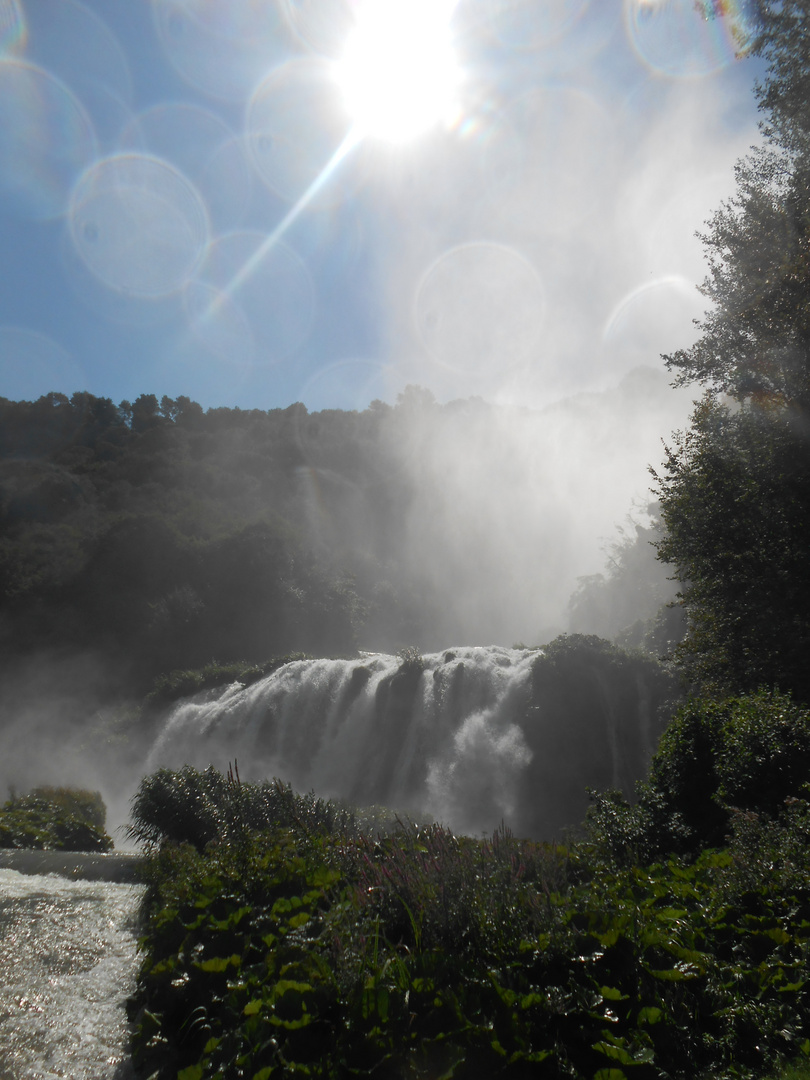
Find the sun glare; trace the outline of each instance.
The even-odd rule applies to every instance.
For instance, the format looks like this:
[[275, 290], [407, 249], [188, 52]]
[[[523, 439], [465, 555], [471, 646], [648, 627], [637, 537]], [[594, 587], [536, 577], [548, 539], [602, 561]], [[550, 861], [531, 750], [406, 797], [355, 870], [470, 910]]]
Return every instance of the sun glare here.
[[442, 122], [449, 122], [455, 112], [459, 73], [453, 48], [450, 21], [455, 0], [362, 0], [342, 57], [336, 66], [336, 78], [357, 134], [395, 141], [407, 140]]

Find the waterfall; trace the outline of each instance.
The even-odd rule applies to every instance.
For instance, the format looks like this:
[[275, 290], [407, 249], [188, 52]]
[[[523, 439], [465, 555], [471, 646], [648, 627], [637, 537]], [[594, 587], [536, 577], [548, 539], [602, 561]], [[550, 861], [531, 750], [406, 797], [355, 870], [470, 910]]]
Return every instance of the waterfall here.
[[292, 662], [251, 687], [236, 684], [215, 695], [204, 695], [176, 706], [151, 754], [147, 767], [213, 764], [220, 769], [237, 757], [243, 780], [279, 776], [297, 789], [366, 806], [380, 802], [396, 809], [448, 821], [461, 831], [488, 829], [513, 812], [514, 779], [532, 760], [522, 732], [530, 687], [531, 665], [536, 651], [465, 647], [408, 659], [382, 654], [365, 654], [355, 660], [309, 660]]
[[523, 835], [550, 836], [581, 819], [587, 804], [585, 788], [619, 784], [629, 793], [648, 762], [649, 730], [661, 695], [651, 691], [650, 662], [592, 650], [596, 667], [588, 677], [561, 675], [558, 659], [549, 667], [555, 679], [548, 701], [537, 698], [537, 667], [545, 659], [542, 651], [491, 646], [455, 648], [419, 657], [363, 653], [358, 659], [294, 661], [247, 688], [238, 682], [175, 705], [150, 753], [146, 769], [214, 766], [222, 771], [236, 758], [243, 781], [277, 776], [299, 790], [360, 805], [384, 804], [403, 813], [440, 820], [455, 830], [474, 835], [492, 831], [503, 820]]
[[143, 887], [95, 881], [72, 881], [52, 875], [26, 876], [11, 869], [0, 869], [0, 1077], [4, 1080], [54, 1080], [59, 1076], [76, 1080], [128, 1080], [133, 1075], [128, 1055], [128, 1030], [125, 1012], [125, 999], [134, 990], [136, 969], [136, 912]]

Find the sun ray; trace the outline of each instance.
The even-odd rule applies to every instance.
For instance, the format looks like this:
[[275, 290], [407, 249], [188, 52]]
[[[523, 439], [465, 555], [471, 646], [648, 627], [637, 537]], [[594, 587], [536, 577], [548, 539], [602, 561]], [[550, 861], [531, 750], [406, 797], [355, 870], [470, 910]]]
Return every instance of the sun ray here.
[[335, 64], [335, 79], [351, 118], [351, 129], [325, 167], [201, 316], [202, 325], [215, 316], [222, 305], [252, 276], [270, 251], [326, 185], [345, 158], [365, 138], [378, 137], [393, 141], [405, 141], [454, 115], [460, 75], [453, 48], [450, 20], [457, 0], [364, 0], [359, 10], [342, 59]]
[[351, 129], [325, 167], [257, 249], [211, 303], [201, 317], [200, 326], [215, 316], [226, 300], [232, 299], [241, 286], [252, 276], [275, 244], [279, 241], [323, 188], [349, 153], [358, 145], [362, 137], [357, 129]]

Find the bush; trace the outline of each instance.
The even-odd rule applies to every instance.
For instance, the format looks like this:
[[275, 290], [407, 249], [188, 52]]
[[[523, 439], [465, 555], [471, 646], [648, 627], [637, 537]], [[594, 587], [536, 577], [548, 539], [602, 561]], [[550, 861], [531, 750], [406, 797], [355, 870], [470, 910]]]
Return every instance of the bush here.
[[[305, 832], [358, 834], [356, 812], [331, 801], [320, 799], [313, 794], [301, 795], [294, 793], [289, 785], [277, 779], [255, 783], [242, 783], [233, 768], [225, 777], [211, 766], [201, 773], [189, 765], [178, 771], [163, 769], [143, 779], [132, 801], [132, 822], [127, 828], [128, 837], [154, 850], [167, 843], [190, 844], [200, 853], [211, 843], [235, 843], [252, 833], [270, 829], [295, 827]], [[384, 831], [394, 823], [391, 811], [367, 809], [363, 813], [363, 827], [371, 832]]]
[[99, 792], [68, 788], [40, 787], [21, 797], [12, 797], [0, 810], [0, 848], [58, 849], [87, 852], [107, 851], [113, 847], [113, 841], [105, 831], [106, 809]]
[[788, 695], [762, 690], [756, 693], [718, 701], [695, 698], [683, 705], [663, 735], [647, 781], [637, 785], [637, 802], [633, 807], [615, 792], [595, 796], [587, 818], [590, 836], [612, 859], [647, 862], [671, 853], [694, 854], [702, 848], [723, 845], [730, 831], [735, 810], [776, 817], [787, 799], [801, 797], [810, 778], [810, 710], [794, 703]]
[[342, 1080], [350, 1076], [418, 1080], [442, 1076], [462, 1080], [559, 1080], [691, 1080], [695, 1076], [750, 1080], [809, 1049], [810, 999], [805, 989], [810, 941], [810, 876], [807, 863], [810, 807], [797, 799], [776, 823], [750, 812], [735, 811], [729, 850], [704, 852], [692, 861], [676, 858], [648, 867], [606, 867], [584, 846], [568, 849], [516, 840], [503, 830], [487, 841], [455, 837], [440, 826], [408, 827], [381, 839], [316, 831], [297, 825], [244, 834], [241, 844], [212, 843], [200, 854], [191, 847], [166, 844], [152, 856], [143, 964], [130, 1015], [135, 1022], [135, 1060], [142, 1074], [161, 1080], [219, 1080], [223, 1077], [303, 1077]]

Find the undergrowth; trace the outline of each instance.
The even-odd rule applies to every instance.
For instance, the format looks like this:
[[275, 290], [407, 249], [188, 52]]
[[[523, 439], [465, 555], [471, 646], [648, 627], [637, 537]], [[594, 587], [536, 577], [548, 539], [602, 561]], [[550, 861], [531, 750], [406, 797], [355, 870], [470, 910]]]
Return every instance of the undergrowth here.
[[175, 821], [161, 833], [155, 821], [139, 823], [137, 800], [134, 828], [152, 844], [147, 901], [148, 926], [138, 990], [131, 1003], [137, 1067], [155, 1080], [267, 1080], [271, 1077], [373, 1077], [379, 1080], [568, 1077], [586, 1080], [654, 1080], [777, 1076], [780, 1063], [810, 1055], [810, 877], [807, 860], [810, 804], [794, 795], [772, 815], [736, 808], [724, 847], [666, 856], [643, 866], [616, 859], [597, 835], [567, 848], [516, 839], [503, 827], [486, 841], [457, 837], [442, 827], [387, 820], [360, 826], [344, 808], [293, 793], [283, 785], [240, 785], [236, 776], [184, 771], [144, 782], [163, 799], [174, 783], [208, 824], [200, 834], [189, 811], [185, 831]]

